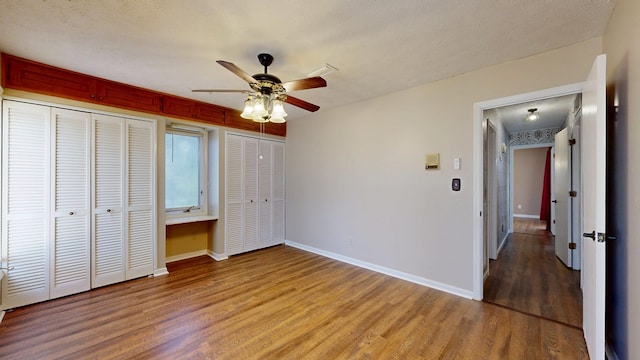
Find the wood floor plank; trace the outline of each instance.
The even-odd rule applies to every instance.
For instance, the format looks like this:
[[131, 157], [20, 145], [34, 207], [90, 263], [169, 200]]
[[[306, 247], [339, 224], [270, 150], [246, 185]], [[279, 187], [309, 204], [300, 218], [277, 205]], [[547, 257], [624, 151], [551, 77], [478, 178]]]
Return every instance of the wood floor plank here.
[[233, 257], [218, 263], [205, 256], [169, 264], [169, 275], [153, 278], [142, 278], [39, 304], [23, 307], [7, 313], [0, 327], [0, 359], [354, 359], [436, 359], [585, 358], [586, 348], [580, 330], [490, 304], [465, 299], [289, 247], [279, 246]]

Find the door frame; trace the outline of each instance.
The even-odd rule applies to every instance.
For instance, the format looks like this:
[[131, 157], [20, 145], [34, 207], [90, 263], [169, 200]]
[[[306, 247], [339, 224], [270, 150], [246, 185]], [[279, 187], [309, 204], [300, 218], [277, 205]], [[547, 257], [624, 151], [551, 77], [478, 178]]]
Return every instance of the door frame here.
[[488, 167], [488, 173], [487, 177], [489, 184], [487, 184], [487, 197], [488, 195], [487, 208], [488, 215], [487, 218], [487, 237], [489, 249], [487, 258], [496, 260], [498, 255], [497, 222], [498, 203], [497, 188], [497, 168], [496, 164], [497, 156], [497, 130], [495, 124], [489, 120], [487, 120], [487, 145]]
[[[509, 148], [510, 160], [508, 170], [509, 168], [509, 178], [508, 182], [509, 194], [508, 214], [508, 222], [509, 232], [512, 233], [514, 232], [514, 210], [513, 205], [514, 201], [513, 197], [514, 191], [514, 154], [516, 150], [522, 150], [540, 148], [546, 148], [553, 147], [553, 144], [545, 143], [540, 144], [536, 144], [514, 145]], [[552, 176], [551, 178], [551, 189], [555, 185]]]
[[475, 300], [483, 300], [483, 239], [484, 235], [483, 226], [484, 220], [483, 215], [483, 160], [484, 160], [482, 123], [484, 119], [483, 115], [483, 111], [498, 107], [513, 105], [521, 103], [547, 99], [567, 95], [582, 93], [584, 88], [584, 83], [577, 83], [567, 85], [483, 101], [474, 103], [473, 108], [473, 136], [474, 140], [473, 145], [474, 152], [473, 183], [473, 210], [475, 215], [473, 222], [473, 296]]

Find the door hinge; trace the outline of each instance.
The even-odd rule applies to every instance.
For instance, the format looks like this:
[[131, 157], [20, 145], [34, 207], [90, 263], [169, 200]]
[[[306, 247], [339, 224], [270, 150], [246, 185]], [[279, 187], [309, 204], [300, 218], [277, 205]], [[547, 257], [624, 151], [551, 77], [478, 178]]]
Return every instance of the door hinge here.
[[569, 191], [569, 196], [572, 197], [577, 197], [577, 191], [571, 190], [573, 191]]
[[569, 249], [574, 250], [576, 249], [576, 243], [572, 243], [574, 242], [570, 243], [569, 244]]
[[568, 142], [569, 145], [572, 146], [576, 144], [576, 139], [569, 139]]

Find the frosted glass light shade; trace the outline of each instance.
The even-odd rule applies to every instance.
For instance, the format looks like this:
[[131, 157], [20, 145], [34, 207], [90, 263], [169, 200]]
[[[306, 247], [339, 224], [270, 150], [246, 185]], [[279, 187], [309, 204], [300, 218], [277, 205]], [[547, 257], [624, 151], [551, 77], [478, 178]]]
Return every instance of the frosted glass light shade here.
[[283, 104], [281, 100], [274, 100], [273, 103], [273, 109], [271, 115], [270, 121], [274, 123], [283, 123], [287, 121], [283, 118], [287, 116], [287, 114], [284, 109]]
[[251, 98], [248, 98], [245, 102], [243, 111], [240, 116], [245, 119], [253, 119], [253, 102]]

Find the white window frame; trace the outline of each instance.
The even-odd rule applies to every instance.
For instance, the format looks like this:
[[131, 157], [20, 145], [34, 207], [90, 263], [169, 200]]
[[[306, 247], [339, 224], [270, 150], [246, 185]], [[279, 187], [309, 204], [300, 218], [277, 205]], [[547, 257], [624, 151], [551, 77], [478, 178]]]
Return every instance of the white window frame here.
[[[165, 204], [166, 218], [177, 218], [203, 216], [208, 215], [208, 186], [209, 182], [208, 177], [208, 140], [209, 142], [207, 129], [182, 124], [172, 123], [165, 129], [165, 139], [167, 134], [176, 134], [186, 136], [196, 136], [200, 137], [200, 143], [199, 185], [200, 190], [199, 199], [199, 206], [190, 208], [176, 208], [168, 209]], [[165, 186], [165, 198], [166, 196], [166, 184]], [[165, 160], [165, 171], [166, 169], [166, 158]]]

